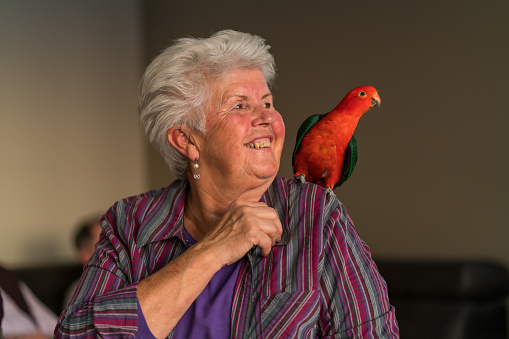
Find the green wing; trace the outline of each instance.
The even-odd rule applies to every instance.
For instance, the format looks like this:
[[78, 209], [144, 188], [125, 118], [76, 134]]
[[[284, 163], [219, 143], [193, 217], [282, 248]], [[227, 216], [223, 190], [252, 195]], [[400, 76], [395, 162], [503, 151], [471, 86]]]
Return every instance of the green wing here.
[[293, 167], [295, 157], [304, 137], [315, 124], [326, 115], [324, 114], [316, 114], [307, 118], [301, 125], [298, 130], [296, 140], [295, 146], [292, 158], [292, 165]]
[[353, 135], [349, 143], [345, 153], [345, 158], [343, 164], [342, 173], [339, 182], [335, 185], [333, 189], [341, 185], [350, 177], [353, 172], [355, 168], [358, 156], [357, 153], [357, 144], [355, 139]]

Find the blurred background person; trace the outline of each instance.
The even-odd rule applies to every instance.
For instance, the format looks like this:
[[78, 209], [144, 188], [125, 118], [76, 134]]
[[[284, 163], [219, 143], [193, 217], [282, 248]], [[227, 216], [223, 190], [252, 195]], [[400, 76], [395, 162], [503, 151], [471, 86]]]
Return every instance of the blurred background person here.
[[[100, 222], [100, 215], [94, 215], [79, 223], [73, 241], [77, 256], [81, 265], [85, 265], [93, 254], [95, 249], [95, 245], [99, 239], [101, 231]], [[62, 308], [65, 309], [78, 285], [79, 279], [76, 279], [67, 289], [64, 296]]]

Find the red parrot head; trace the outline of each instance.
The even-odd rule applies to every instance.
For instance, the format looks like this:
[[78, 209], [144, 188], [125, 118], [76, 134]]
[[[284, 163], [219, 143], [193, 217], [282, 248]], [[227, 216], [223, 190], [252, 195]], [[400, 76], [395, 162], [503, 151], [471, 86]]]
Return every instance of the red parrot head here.
[[368, 111], [372, 107], [376, 105], [380, 107], [381, 99], [375, 87], [369, 86], [361, 86], [355, 88], [348, 92], [346, 96], [342, 100], [336, 107], [335, 110], [345, 111], [361, 115]]

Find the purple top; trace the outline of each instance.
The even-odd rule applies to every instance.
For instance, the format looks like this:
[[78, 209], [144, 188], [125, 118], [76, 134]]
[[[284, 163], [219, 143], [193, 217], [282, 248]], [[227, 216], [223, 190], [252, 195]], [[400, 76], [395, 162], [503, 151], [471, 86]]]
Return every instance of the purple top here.
[[[230, 338], [231, 314], [233, 294], [240, 267], [240, 261], [238, 261], [231, 265], [225, 266], [215, 274], [209, 283], [176, 325], [173, 337], [174, 339], [199, 338]], [[138, 301], [138, 330], [136, 338], [155, 338], [149, 329]], [[197, 242], [195, 241], [184, 226], [184, 241], [191, 246]]]

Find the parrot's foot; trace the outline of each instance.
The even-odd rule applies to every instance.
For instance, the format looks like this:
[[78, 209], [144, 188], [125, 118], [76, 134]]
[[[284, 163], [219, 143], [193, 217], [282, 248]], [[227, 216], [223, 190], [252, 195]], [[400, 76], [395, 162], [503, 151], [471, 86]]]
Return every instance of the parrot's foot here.
[[293, 177], [298, 180], [302, 183], [306, 183], [305, 176], [304, 174], [300, 174], [300, 175]]
[[335, 196], [335, 194], [332, 188], [328, 187], [326, 190], [330, 193]]

